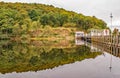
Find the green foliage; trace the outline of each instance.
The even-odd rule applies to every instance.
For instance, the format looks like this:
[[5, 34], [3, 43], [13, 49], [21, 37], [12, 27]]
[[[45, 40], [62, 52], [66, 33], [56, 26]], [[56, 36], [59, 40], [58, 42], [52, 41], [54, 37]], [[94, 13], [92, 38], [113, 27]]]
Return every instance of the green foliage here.
[[74, 23], [67, 23], [62, 26], [67, 28], [70, 27], [72, 28], [73, 26], [75, 29], [76, 24]]
[[114, 29], [112, 34], [114, 35], [112, 36], [118, 36], [119, 34], [119, 30], [115, 28], [116, 29]]
[[32, 56], [29, 62], [31, 63], [29, 64], [35, 65], [38, 61], [38, 57], [37, 56], [33, 56], [33, 58]]
[[29, 34], [29, 31], [37, 31], [35, 30], [48, 25], [52, 27], [64, 27], [62, 26], [69, 27], [74, 27], [80, 30], [82, 30], [86, 31], [91, 28], [98, 28], [102, 29], [106, 28], [106, 24], [105, 22], [101, 20], [96, 18], [95, 16], [91, 17], [89, 16], [85, 16], [81, 14], [77, 14], [77, 13], [71, 11], [67, 11], [61, 8], [55, 8], [54, 6], [41, 4], [36, 4], [20, 3], [8, 3], [0, 2], [0, 27], [1, 29], [12, 28], [13, 30], [13, 34], [21, 36], [23, 34]]
[[28, 11], [28, 14], [33, 21], [37, 21], [39, 18], [39, 13], [35, 10], [30, 10], [32, 11]]
[[48, 25], [49, 20], [50, 20], [47, 14], [45, 14], [41, 16], [41, 21], [40, 19], [41, 24], [45, 26], [46, 25]]

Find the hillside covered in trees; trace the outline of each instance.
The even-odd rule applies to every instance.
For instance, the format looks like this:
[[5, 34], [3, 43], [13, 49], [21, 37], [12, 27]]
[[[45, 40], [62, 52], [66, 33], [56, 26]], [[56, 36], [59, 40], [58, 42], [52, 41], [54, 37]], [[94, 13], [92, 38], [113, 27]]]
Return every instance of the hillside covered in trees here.
[[71, 11], [67, 11], [64, 9], [55, 7], [51, 5], [40, 4], [34, 3], [8, 3], [0, 2], [0, 29], [1, 29], [3, 33], [12, 33], [10, 34], [17, 36], [15, 35], [28, 34], [32, 31], [35, 31], [41, 29], [41, 28], [50, 27], [54, 27], [54, 28], [58, 27], [73, 28], [77, 28], [79, 30], [88, 31], [88, 29], [93, 28], [98, 28], [102, 29], [107, 28], [106, 23], [100, 19], [99, 19], [94, 16], [93, 17], [89, 16], [85, 16], [81, 14], [76, 13]]

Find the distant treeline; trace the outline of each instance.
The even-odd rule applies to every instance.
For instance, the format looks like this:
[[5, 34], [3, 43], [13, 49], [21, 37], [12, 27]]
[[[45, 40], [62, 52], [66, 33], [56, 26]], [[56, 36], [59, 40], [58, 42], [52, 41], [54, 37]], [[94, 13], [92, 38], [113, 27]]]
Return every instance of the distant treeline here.
[[28, 34], [30, 30], [31, 31], [34, 31], [47, 26], [54, 27], [67, 27], [76, 28], [80, 30], [86, 31], [91, 28], [98, 28], [102, 29], [107, 28], [106, 24], [103, 20], [99, 19], [94, 16], [85, 16], [81, 14], [76, 13], [71, 11], [66, 11], [66, 10], [61, 8], [57, 8], [51, 5], [40, 4], [34, 3], [10, 3], [0, 2], [0, 30], [1, 28], [4, 32], [6, 31], [15, 35]]

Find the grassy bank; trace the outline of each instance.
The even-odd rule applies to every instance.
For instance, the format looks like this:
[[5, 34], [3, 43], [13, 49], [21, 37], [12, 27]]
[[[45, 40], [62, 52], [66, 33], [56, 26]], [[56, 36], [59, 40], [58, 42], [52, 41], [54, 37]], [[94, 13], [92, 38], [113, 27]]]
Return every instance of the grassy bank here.
[[34, 30], [29, 31], [29, 38], [32, 40], [44, 40], [42, 39], [48, 40], [52, 40], [61, 39], [65, 39], [69, 40], [74, 39], [74, 34], [76, 30], [75, 28], [68, 28], [60, 27], [54, 28], [47, 26], [47, 27]]

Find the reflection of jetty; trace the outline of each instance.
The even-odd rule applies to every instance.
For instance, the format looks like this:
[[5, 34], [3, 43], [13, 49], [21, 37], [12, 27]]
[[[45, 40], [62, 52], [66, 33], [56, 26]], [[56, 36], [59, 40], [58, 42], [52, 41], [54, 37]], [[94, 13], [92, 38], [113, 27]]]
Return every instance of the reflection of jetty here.
[[114, 55], [117, 56], [119, 56], [120, 58], [120, 36], [118, 34], [114, 36], [110, 35], [110, 33], [108, 29], [99, 30], [95, 29], [94, 29], [89, 32], [91, 33], [86, 34], [82, 32], [76, 32], [76, 36], [74, 36], [78, 39], [80, 39], [86, 42], [88, 42], [96, 45], [100, 47], [99, 48], [103, 49], [105, 51], [109, 52]]
[[91, 42], [91, 36], [84, 33], [85, 32], [79, 31], [75, 33], [75, 39], [79, 40], [77, 39], [82, 40], [89, 42]]
[[95, 36], [97, 37], [92, 37], [92, 42], [93, 44], [97, 44], [98, 46], [103, 47], [105, 51], [112, 53], [114, 55], [118, 56], [118, 53], [120, 57], [120, 36]]
[[120, 57], [120, 36], [92, 36], [91, 39], [92, 44], [96, 45], [98, 48], [103, 49], [103, 50], [112, 54], [116, 56]]
[[83, 40], [83, 44], [81, 43], [82, 41], [80, 39], [76, 40], [76, 45], [82, 45], [84, 44], [91, 48], [91, 52], [104, 52], [105, 51], [115, 56], [120, 57], [120, 37], [119, 36], [115, 37], [106, 36], [100, 37], [99, 37], [95, 36], [97, 37], [92, 37], [91, 39], [91, 43], [84, 41]]
[[84, 45], [84, 41], [83, 41], [79, 39], [75, 39], [75, 44], [78, 45]]

